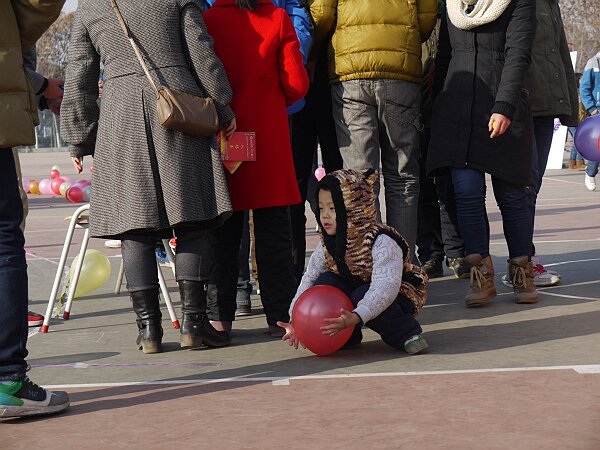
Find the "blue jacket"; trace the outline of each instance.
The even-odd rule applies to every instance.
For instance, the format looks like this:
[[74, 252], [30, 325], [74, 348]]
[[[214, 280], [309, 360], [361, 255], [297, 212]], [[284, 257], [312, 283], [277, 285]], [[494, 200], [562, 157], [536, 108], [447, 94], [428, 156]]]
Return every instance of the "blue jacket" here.
[[581, 100], [585, 108], [591, 113], [600, 108], [600, 52], [588, 61], [585, 67], [583, 75], [581, 79], [580, 88], [580, 94]]
[[[312, 44], [313, 37], [312, 35], [313, 25], [306, 8], [302, 6], [307, 2], [304, 0], [273, 0], [275, 6], [285, 9], [287, 13], [292, 20], [300, 45], [300, 49], [303, 56], [304, 65], [306, 65]], [[301, 110], [305, 104], [305, 100], [303, 99], [291, 105], [288, 109], [288, 113], [293, 114]], [[217, 0], [201, 0], [205, 9], [210, 8]]]

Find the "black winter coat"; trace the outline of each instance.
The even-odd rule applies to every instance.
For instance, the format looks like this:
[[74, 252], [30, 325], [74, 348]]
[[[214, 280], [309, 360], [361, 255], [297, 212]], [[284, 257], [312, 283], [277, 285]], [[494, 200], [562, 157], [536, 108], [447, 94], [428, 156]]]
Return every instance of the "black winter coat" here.
[[[535, 0], [513, 0], [500, 17], [493, 22], [470, 30], [457, 29], [449, 20], [447, 14], [443, 18], [436, 64], [436, 79], [434, 89], [440, 91], [434, 102], [432, 122], [432, 135], [428, 155], [427, 170], [431, 176], [451, 168], [471, 168], [485, 172], [504, 180], [520, 184], [529, 184], [531, 175], [532, 145], [532, 117], [523, 85], [531, 60], [531, 52], [536, 29]], [[512, 123], [504, 135], [490, 140], [488, 126], [491, 113], [500, 113], [512, 119]]]

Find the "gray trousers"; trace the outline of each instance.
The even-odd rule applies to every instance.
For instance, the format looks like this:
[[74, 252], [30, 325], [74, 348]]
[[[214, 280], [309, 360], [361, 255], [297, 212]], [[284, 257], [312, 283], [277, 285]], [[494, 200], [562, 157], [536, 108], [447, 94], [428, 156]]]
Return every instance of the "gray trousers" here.
[[[382, 79], [362, 79], [341, 82], [332, 85], [333, 112], [339, 146], [345, 168], [360, 170], [372, 169], [379, 171], [380, 165], [385, 189], [386, 223], [396, 229], [407, 241], [410, 247], [412, 258], [415, 262], [415, 247], [417, 231], [417, 211], [419, 195], [419, 133], [422, 128], [419, 119], [420, 97], [420, 85], [402, 80]], [[378, 198], [380, 187], [379, 180], [374, 187], [377, 200], [378, 219], [381, 219], [380, 207]]]

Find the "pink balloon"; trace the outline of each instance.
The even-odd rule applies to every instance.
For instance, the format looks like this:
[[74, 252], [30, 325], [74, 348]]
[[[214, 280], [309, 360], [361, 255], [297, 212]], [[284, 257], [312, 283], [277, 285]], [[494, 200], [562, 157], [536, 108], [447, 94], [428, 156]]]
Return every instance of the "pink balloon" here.
[[300, 296], [295, 304], [292, 312], [293, 326], [299, 340], [311, 351], [320, 356], [332, 353], [341, 348], [348, 340], [352, 334], [353, 328], [349, 327], [332, 336], [324, 335], [320, 327], [326, 325], [325, 318], [335, 318], [340, 316], [340, 307], [350, 311], [354, 309], [350, 300], [344, 292], [332, 286], [317, 285], [308, 289]]
[[71, 178], [67, 176], [62, 176], [61, 174], [61, 178], [66, 182], [71, 182], [72, 180]]
[[92, 182], [88, 180], [81, 180], [79, 183], [79, 184], [82, 188], [86, 186], [91, 186], [92, 184]]
[[84, 194], [82, 189], [78, 186], [72, 186], [67, 190], [66, 194], [66, 198], [72, 203], [79, 203], [83, 201], [84, 199]]
[[22, 178], [22, 184], [23, 188], [26, 193], [29, 193], [29, 185], [31, 181], [29, 178]]
[[314, 174], [318, 181], [320, 181], [326, 174], [325, 169], [322, 167], [320, 167], [316, 169]]
[[51, 189], [54, 195], [60, 195], [60, 185], [66, 181], [63, 178], [60, 177], [52, 179], [51, 184]]
[[39, 190], [41, 194], [46, 195], [52, 195], [53, 193], [51, 187], [51, 180], [49, 179], [41, 179], [39, 183]]
[[53, 169], [50, 171], [50, 175], [51, 179], [54, 179], [60, 177], [60, 173], [59, 170], [55, 169]]

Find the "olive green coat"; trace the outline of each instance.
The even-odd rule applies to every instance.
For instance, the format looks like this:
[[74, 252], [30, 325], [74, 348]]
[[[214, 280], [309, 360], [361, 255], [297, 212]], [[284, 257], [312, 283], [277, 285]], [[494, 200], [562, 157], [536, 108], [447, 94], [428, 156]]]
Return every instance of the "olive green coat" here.
[[331, 83], [356, 79], [398, 79], [421, 84], [422, 71], [421, 54], [421, 43], [427, 40], [436, 24], [437, 0], [309, 0], [310, 11], [315, 24], [315, 37], [311, 59], [320, 54], [320, 49], [328, 44], [329, 76]]
[[30, 81], [24, 69], [23, 56], [23, 51], [29, 51], [36, 41], [58, 16], [65, 0], [2, 0], [0, 6], [0, 148], [4, 148], [22, 145], [31, 145], [35, 143], [34, 127], [38, 124], [38, 115], [35, 97]]
[[578, 110], [579, 106], [577, 84], [565, 34], [558, 0], [536, 0], [536, 10], [537, 28], [532, 53], [532, 60], [525, 85], [529, 92], [529, 101], [533, 116], [545, 116], [558, 117], [565, 126], [578, 126]]

